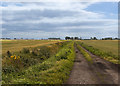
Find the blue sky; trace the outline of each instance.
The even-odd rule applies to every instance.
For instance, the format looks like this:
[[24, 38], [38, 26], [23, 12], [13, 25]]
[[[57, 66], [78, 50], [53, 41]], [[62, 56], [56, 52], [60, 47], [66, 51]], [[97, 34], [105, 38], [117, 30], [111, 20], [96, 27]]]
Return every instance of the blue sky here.
[[20, 38], [39, 38], [58, 37], [63, 38], [66, 36], [76, 36], [84, 38], [97, 37], [97, 38], [108, 37], [118, 37], [118, 3], [116, 2], [77, 2], [70, 1], [66, 2], [35, 2], [37, 3], [29, 2], [22, 3], [18, 2], [3, 2], [0, 4], [0, 8], [2, 8], [2, 20], [0, 20], [0, 25], [2, 25], [2, 37], [6, 37], [15, 38], [13, 37]]

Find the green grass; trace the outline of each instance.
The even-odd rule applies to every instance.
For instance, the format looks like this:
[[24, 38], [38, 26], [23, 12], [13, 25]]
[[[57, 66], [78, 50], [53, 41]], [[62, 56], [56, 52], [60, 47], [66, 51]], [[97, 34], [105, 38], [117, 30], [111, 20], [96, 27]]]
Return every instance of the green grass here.
[[[3, 79], [2, 83], [5, 84], [61, 84], [65, 82], [68, 78], [73, 65], [74, 60], [75, 56], [74, 47], [74, 42], [65, 42], [66, 44], [61, 43], [61, 44], [59, 43], [56, 45], [62, 47], [60, 48], [53, 47], [54, 50], [58, 48], [59, 50], [56, 54], [54, 53], [55, 54], [49, 57], [49, 58], [44, 60], [42, 63], [38, 63], [33, 65], [31, 65], [27, 68], [21, 70], [17, 72], [7, 73], [8, 74], [3, 73]], [[51, 46], [48, 47], [52, 48]], [[31, 59], [30, 57], [29, 59]]]
[[24, 48], [20, 51], [18, 52], [10, 53], [10, 52], [6, 54], [3, 54], [2, 59], [2, 67], [3, 67], [2, 69], [4, 73], [17, 72], [24, 68], [28, 67], [37, 63], [39, 63], [49, 58], [53, 55], [57, 53], [63, 46], [67, 44], [67, 42], [62, 42], [64, 43], [60, 42], [62, 43], [58, 43], [50, 45], [43, 46], [32, 48]]
[[78, 49], [83, 55], [86, 59], [86, 60], [92, 64], [93, 62], [93, 61], [90, 55], [88, 55], [90, 54], [86, 52], [79, 44], [79, 42], [75, 42], [77, 43], [77, 47]]
[[57, 43], [58, 42], [62, 42], [59, 40], [54, 41], [56, 40], [3, 40], [2, 43], [2, 54], [6, 53], [7, 51], [16, 52], [14, 51], [19, 51], [24, 48], [29, 47], [34, 47], [41, 46], [49, 44]]
[[105, 52], [110, 52], [115, 55], [117, 56], [118, 54], [118, 40], [84, 40], [80, 41], [88, 45], [89, 46], [93, 46], [93, 47]]
[[120, 62], [118, 58], [119, 57], [115, 55], [111, 52], [106, 52], [95, 47], [89, 46], [83, 42], [80, 42], [79, 40], [79, 44], [83, 47], [85, 48], [92, 53], [98, 56], [99, 56], [104, 59], [115, 64], [120, 64]]

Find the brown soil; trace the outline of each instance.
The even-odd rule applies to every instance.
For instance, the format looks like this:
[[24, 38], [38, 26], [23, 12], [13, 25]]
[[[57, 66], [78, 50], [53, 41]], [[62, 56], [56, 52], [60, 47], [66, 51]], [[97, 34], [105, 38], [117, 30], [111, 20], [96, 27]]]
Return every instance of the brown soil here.
[[120, 75], [118, 72], [118, 68], [117, 65], [116, 65], [105, 60], [95, 55], [94, 55], [88, 51], [86, 49], [86, 53], [87, 51], [93, 59], [93, 64], [89, 63], [79, 51], [76, 46], [75, 44], [76, 57], [75, 60], [74, 65], [69, 78], [65, 84], [118, 84], [118, 75]]

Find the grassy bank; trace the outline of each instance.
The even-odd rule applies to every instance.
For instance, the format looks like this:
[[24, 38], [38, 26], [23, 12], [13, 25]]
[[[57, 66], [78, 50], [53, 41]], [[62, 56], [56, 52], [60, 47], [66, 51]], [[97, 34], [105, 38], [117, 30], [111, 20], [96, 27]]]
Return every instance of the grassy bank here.
[[[71, 42], [64, 42], [67, 44], [60, 44], [62, 43], [56, 44], [58, 45], [55, 47], [51, 46], [47, 46], [50, 48], [53, 48], [49, 51], [55, 52], [52, 56], [51, 54], [50, 56], [47, 54], [46, 56], [46, 51], [45, 54], [45, 55], [41, 56], [43, 57], [37, 56], [39, 57], [35, 56], [37, 57], [35, 58], [44, 59], [42, 62], [38, 62], [35, 64], [28, 66], [26, 66], [26, 68], [21, 70], [17, 72], [16, 71], [9, 73], [3, 73], [3, 79], [2, 83], [5, 84], [61, 84], [65, 82], [65, 81], [68, 77], [73, 64], [74, 59], [75, 55], [73, 44], [75, 43]], [[56, 49], [58, 49], [58, 52], [56, 53]], [[33, 53], [31, 54], [36, 54], [34, 53], [38, 51], [36, 51]], [[31, 59], [31, 57], [29, 57], [27, 58]], [[57, 47], [57, 46], [59, 46], [61, 47]], [[37, 50], [39, 50], [38, 47]], [[47, 56], [48, 55], [49, 57], [48, 58]], [[27, 61], [26, 65], [28, 63]], [[38, 59], [36, 60], [39, 61]], [[37, 55], [39, 55], [38, 53]], [[30, 54], [29, 56], [31, 56]]]
[[88, 53], [80, 46], [78, 42], [76, 42], [78, 50], [81, 52], [88, 62], [93, 63], [93, 61], [90, 55], [88, 54], [90, 53]]
[[120, 61], [118, 60], [118, 56], [115, 55], [110, 52], [105, 52], [101, 50], [91, 46], [89, 46], [82, 42], [79, 42], [80, 45], [85, 48], [92, 53], [98, 56], [99, 56], [104, 59], [111, 62], [116, 64], [120, 64]]

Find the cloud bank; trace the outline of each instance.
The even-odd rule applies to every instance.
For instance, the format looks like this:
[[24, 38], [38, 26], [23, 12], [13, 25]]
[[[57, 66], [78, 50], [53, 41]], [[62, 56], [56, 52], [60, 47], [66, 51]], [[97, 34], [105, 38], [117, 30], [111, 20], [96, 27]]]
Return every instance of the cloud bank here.
[[[0, 7], [2, 10], [2, 20], [0, 21], [0, 25], [2, 25], [2, 36], [4, 37], [8, 37], [15, 38], [13, 37], [22, 38], [42, 38], [55, 37], [59, 37], [63, 38], [66, 36], [80, 36], [84, 38], [88, 38], [92, 36], [95, 36], [100, 38], [103, 37], [117, 37], [118, 34], [117, 33], [118, 26], [117, 25], [118, 21], [117, 20], [117, 13], [107, 13], [103, 10], [102, 12], [98, 10], [92, 11], [86, 9], [93, 5], [98, 4], [102, 5], [102, 3], [97, 0], [89, 2], [78, 2], [70, 0], [70, 1], [63, 2], [65, 1], [51, 2], [41, 2], [37, 3], [29, 2], [3, 2], [0, 6]], [[110, 2], [114, 4], [112, 5], [116, 5], [118, 4], [114, 2]]]

